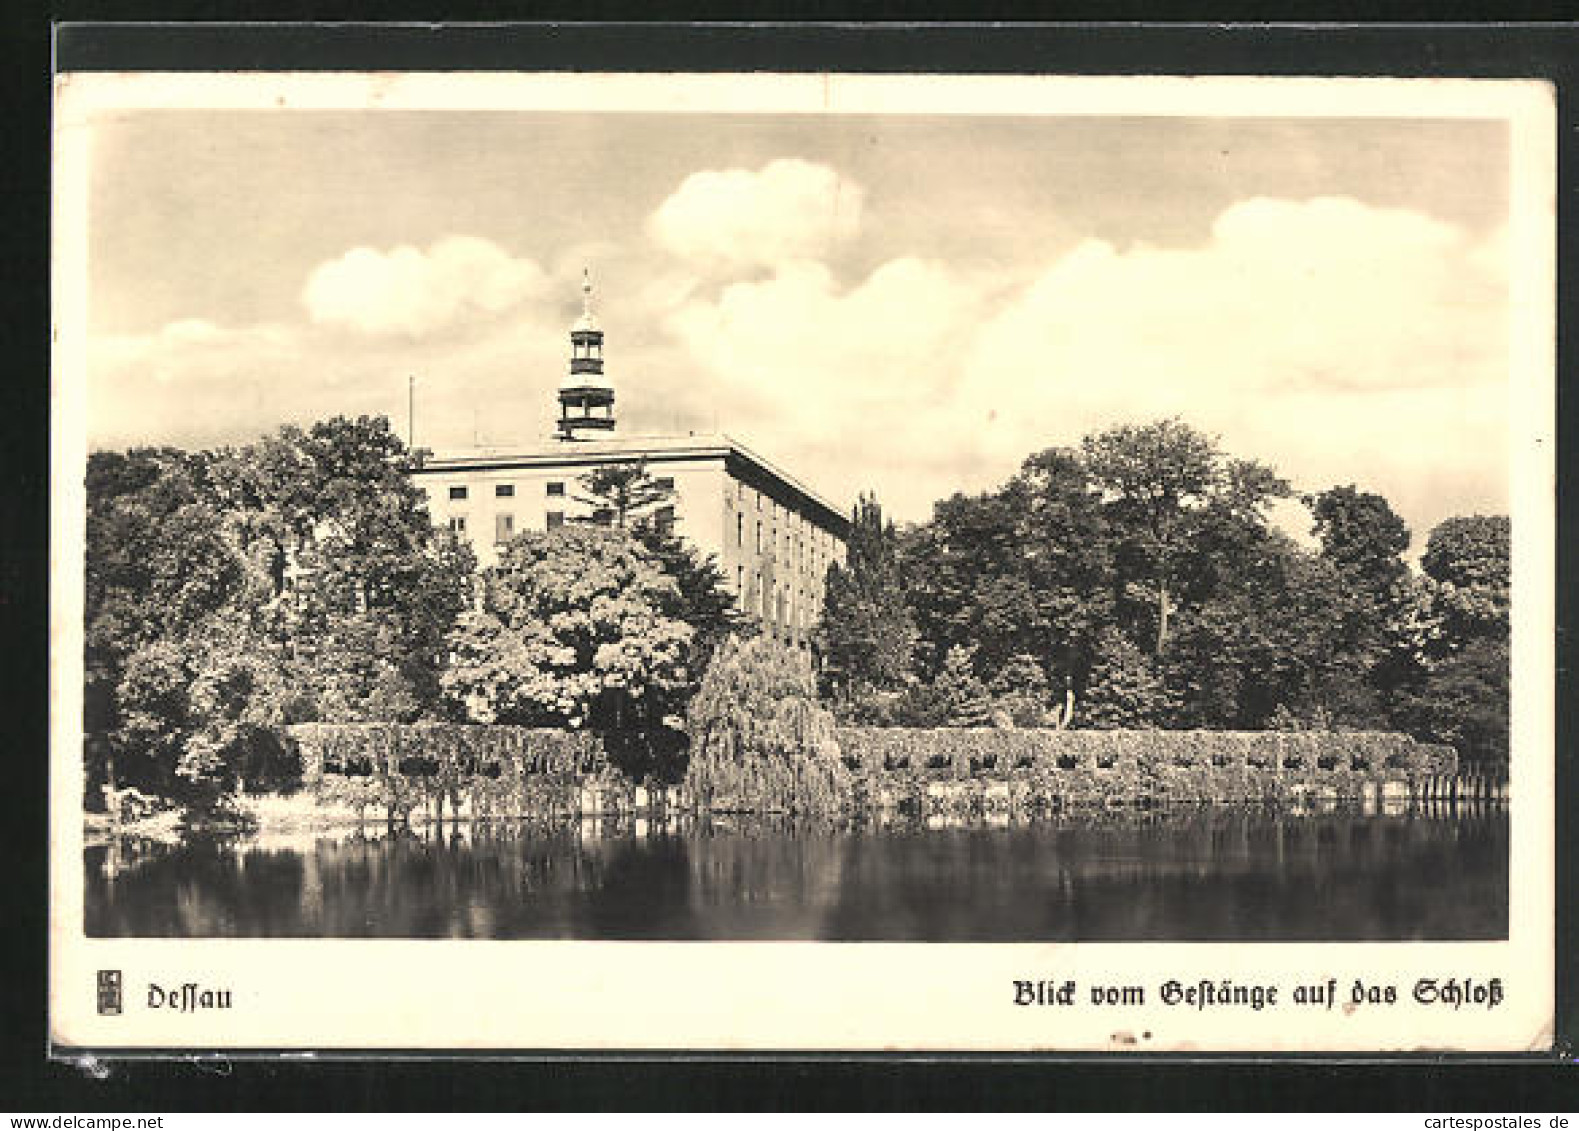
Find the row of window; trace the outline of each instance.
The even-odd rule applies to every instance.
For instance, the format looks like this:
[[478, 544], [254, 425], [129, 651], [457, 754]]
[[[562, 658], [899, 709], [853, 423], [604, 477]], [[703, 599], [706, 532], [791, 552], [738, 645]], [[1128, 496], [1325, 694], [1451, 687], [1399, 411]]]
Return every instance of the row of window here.
[[[469, 498], [469, 487], [464, 485], [455, 485], [448, 488], [448, 498], [452, 501], [463, 501]], [[511, 498], [515, 496], [515, 484], [502, 483], [494, 485], [494, 497], [505, 498]], [[565, 493], [565, 484], [561, 481], [551, 481], [546, 484], [546, 495], [550, 497], [563, 497]]]
[[[509, 540], [515, 534], [514, 516], [509, 514], [497, 514], [495, 518], [495, 542], [502, 543]], [[549, 511], [546, 515], [546, 528], [551, 530], [564, 526], [565, 514], [561, 511]], [[463, 515], [452, 515], [449, 519], [449, 529], [459, 535], [467, 532], [467, 517]]]
[[[495, 543], [504, 543], [514, 536], [515, 530], [514, 517], [511, 513], [495, 514]], [[673, 533], [675, 521], [675, 511], [673, 506], [664, 506], [653, 511], [653, 520], [659, 531], [665, 534]], [[565, 525], [565, 513], [561, 511], [547, 511], [545, 517], [546, 530], [555, 530]], [[467, 532], [467, 517], [463, 515], [452, 515], [449, 519], [449, 529], [462, 535]], [[612, 521], [612, 514], [606, 510], [594, 513], [594, 520], [606, 524]]]
[[[754, 574], [754, 588], [760, 617], [764, 622], [802, 633], [809, 627], [806, 609], [814, 602], [813, 593], [803, 588], [791, 589], [789, 585], [765, 584], [761, 571]], [[749, 607], [744, 566], [736, 565], [736, 588], [739, 607], [744, 611]]]
[[[448, 488], [448, 498], [452, 501], [463, 501], [469, 499], [469, 487], [465, 485], [453, 485]], [[547, 497], [565, 497], [565, 483], [561, 481], [550, 481], [545, 484], [545, 492]], [[494, 496], [501, 498], [510, 498], [515, 496], [515, 484], [499, 483], [494, 485]], [[659, 489], [673, 490], [675, 486], [673, 477], [655, 477], [655, 484]]]
[[[813, 573], [820, 573], [827, 563], [827, 551], [822, 544], [828, 540], [825, 534], [815, 530], [808, 536], [786, 530], [782, 536], [782, 555], [786, 562], [792, 561], [804, 572], [809, 562]], [[755, 552], [760, 555], [767, 549], [772, 552], [778, 552], [780, 537], [776, 528], [770, 532], [766, 543], [764, 537], [764, 523], [758, 519], [755, 530]], [[743, 550], [745, 523], [744, 514], [736, 511], [736, 547]]]

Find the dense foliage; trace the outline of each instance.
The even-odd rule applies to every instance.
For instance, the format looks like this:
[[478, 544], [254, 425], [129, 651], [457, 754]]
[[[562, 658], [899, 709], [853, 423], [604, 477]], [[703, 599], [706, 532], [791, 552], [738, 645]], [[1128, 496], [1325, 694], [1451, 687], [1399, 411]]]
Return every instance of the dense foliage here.
[[728, 640], [716, 653], [689, 710], [687, 725], [692, 747], [684, 785], [701, 807], [717, 810], [829, 813], [842, 808], [848, 801], [849, 778], [839, 760], [832, 715], [820, 704], [808, 655], [763, 636]]
[[847, 540], [845, 565], [835, 562], [828, 569], [825, 588], [825, 612], [815, 633], [823, 664], [822, 679], [830, 694], [847, 704], [902, 687], [909, 673], [917, 634], [899, 579], [895, 528], [891, 522], [885, 524], [876, 500], [863, 496], [855, 507]]
[[450, 639], [450, 662], [441, 679], [447, 695], [471, 722], [586, 728], [603, 735], [615, 763], [638, 778], [664, 772], [665, 754], [678, 743], [677, 719], [688, 684], [686, 662], [693, 629], [668, 612], [678, 598], [678, 585], [637, 537], [623, 528], [588, 525], [519, 534], [502, 548], [498, 565], [482, 574], [478, 606], [462, 614]]
[[161, 449], [92, 453], [87, 470], [86, 729], [90, 802], [106, 781], [205, 806], [234, 789], [289, 781], [295, 772], [275, 730], [279, 724], [311, 718], [412, 720], [436, 711], [445, 633], [466, 601], [472, 564], [470, 551], [431, 527], [421, 494], [405, 473], [403, 448], [383, 419], [333, 419], [304, 430], [289, 426], [249, 447], [192, 453]]
[[875, 501], [861, 501], [847, 572], [831, 573], [822, 631], [835, 679], [831, 700], [843, 721], [885, 726], [1011, 727], [1404, 730], [1422, 740], [1452, 744], [1476, 767], [1496, 770], [1507, 763], [1508, 519], [1454, 517], [1431, 532], [1417, 573], [1405, 560], [1411, 533], [1382, 497], [1349, 484], [1302, 496], [1313, 544], [1302, 545], [1270, 522], [1272, 504], [1294, 497], [1290, 486], [1269, 467], [1223, 453], [1216, 440], [1175, 419], [1098, 431], [1077, 446], [1035, 453], [1000, 489], [939, 501], [929, 521], [903, 530], [878, 524]]
[[938, 501], [929, 522], [897, 529], [870, 497], [855, 507], [846, 562], [830, 568], [817, 646], [821, 662], [754, 636], [716, 566], [672, 528], [672, 491], [638, 463], [599, 469], [580, 481], [594, 521], [516, 536], [485, 573], [456, 535], [433, 529], [401, 444], [384, 419], [335, 419], [305, 429], [285, 427], [249, 446], [191, 453], [162, 448], [93, 453], [87, 466], [86, 747], [90, 804], [106, 785], [208, 807], [237, 790], [289, 785], [299, 772], [281, 727], [306, 722], [408, 725], [446, 720], [567, 730], [593, 735], [627, 778], [672, 784], [687, 773], [698, 792], [726, 804], [797, 809], [834, 807], [845, 788], [817, 691], [842, 721], [887, 727], [1019, 730], [1404, 731], [1423, 741], [1451, 744], [1475, 769], [1501, 770], [1508, 758], [1510, 529], [1507, 517], [1455, 517], [1430, 532], [1417, 571], [1405, 560], [1411, 533], [1383, 498], [1350, 485], [1302, 495], [1313, 541], [1302, 544], [1270, 523], [1271, 506], [1293, 492], [1270, 468], [1223, 453], [1215, 440], [1176, 420], [1113, 428], [1032, 456], [997, 490]]

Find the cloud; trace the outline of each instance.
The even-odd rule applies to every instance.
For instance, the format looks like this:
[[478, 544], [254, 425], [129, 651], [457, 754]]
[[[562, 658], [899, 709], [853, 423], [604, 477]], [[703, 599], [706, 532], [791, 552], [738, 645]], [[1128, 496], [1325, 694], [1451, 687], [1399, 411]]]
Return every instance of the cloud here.
[[[721, 202], [718, 232], [734, 230], [734, 241], [684, 243], [672, 211], [663, 226], [669, 249], [620, 259], [603, 313], [623, 431], [722, 428], [837, 501], [871, 487], [898, 519], [924, 519], [937, 498], [1001, 484], [1028, 454], [1114, 424], [1176, 414], [1219, 437], [1232, 454], [1269, 461], [1304, 490], [1351, 482], [1386, 495], [1420, 540], [1447, 515], [1508, 508], [1508, 256], [1501, 231], [1482, 237], [1418, 212], [1376, 208], [1351, 199], [1245, 200], [1224, 209], [1198, 246], [1162, 247], [1085, 240], [1015, 275], [902, 254], [848, 279], [828, 249], [842, 238], [811, 216], [812, 237], [788, 221], [812, 195], [755, 191], [788, 178], [833, 183], [834, 171], [802, 162], [774, 162]], [[96, 338], [89, 353], [93, 442], [244, 442], [279, 422], [374, 411], [405, 421], [405, 375], [417, 375], [417, 442], [434, 446], [530, 442], [550, 429], [576, 287], [484, 241], [467, 239], [383, 252], [358, 249], [317, 269], [304, 294], [316, 325], [231, 327], [185, 318], [146, 335]], [[760, 232], [739, 219], [749, 213], [765, 220]]]
[[360, 246], [312, 270], [301, 296], [313, 323], [348, 328], [370, 335], [426, 336], [507, 312], [545, 294], [548, 277], [533, 260], [514, 257], [489, 240], [470, 236], [453, 236], [439, 240], [425, 251], [405, 244], [385, 252]]
[[925, 518], [932, 501], [957, 489], [980, 490], [1002, 481], [1034, 450], [1067, 444], [1112, 423], [1176, 415], [1220, 436], [1227, 451], [1268, 461], [1309, 489], [1356, 481], [1407, 505], [1419, 532], [1458, 505], [1506, 506], [1507, 281], [1495, 235], [1483, 240], [1422, 213], [1372, 207], [1352, 199], [1271, 200], [1257, 197], [1224, 209], [1199, 247], [1170, 248], [1085, 241], [1017, 280], [970, 274], [944, 263], [896, 258], [851, 287], [842, 287], [826, 265], [803, 260], [780, 266], [769, 278], [695, 290], [670, 313], [665, 326], [718, 392], [725, 427], [761, 441], [767, 453], [845, 497], [869, 485], [902, 517]]
[[1055, 263], [981, 328], [954, 391], [960, 406], [1014, 403], [1019, 409], [994, 443], [1006, 451], [1045, 443], [1048, 422], [1073, 437], [1112, 421], [1177, 413], [1221, 432], [1230, 448], [1268, 460], [1291, 472], [1335, 482], [1362, 466], [1394, 487], [1464, 460], [1491, 482], [1503, 481], [1506, 419], [1501, 406], [1507, 378], [1506, 279], [1499, 256], [1455, 227], [1412, 212], [1372, 208], [1353, 200], [1325, 198], [1305, 201], [1252, 200], [1233, 205], [1218, 216], [1208, 243], [1195, 249], [1117, 248], [1093, 241], [1080, 245]]
[[759, 170], [736, 169], [703, 171], [690, 175], [657, 209], [648, 222], [649, 233], [662, 247], [698, 267], [711, 270], [779, 264], [798, 259], [825, 258], [859, 229], [863, 190], [829, 166], [789, 157], [772, 161]]
[[528, 443], [550, 431], [554, 392], [569, 349], [562, 319], [510, 318], [479, 324], [466, 333], [415, 339], [395, 336], [353, 336], [322, 328], [273, 324], [229, 327], [198, 320], [180, 320], [148, 334], [101, 336], [89, 341], [87, 437], [94, 446], [122, 446], [152, 442], [198, 447], [246, 443], [285, 422], [305, 424], [337, 415], [384, 414], [406, 433], [408, 375], [416, 377], [416, 439], [425, 446], [458, 446], [474, 442]]

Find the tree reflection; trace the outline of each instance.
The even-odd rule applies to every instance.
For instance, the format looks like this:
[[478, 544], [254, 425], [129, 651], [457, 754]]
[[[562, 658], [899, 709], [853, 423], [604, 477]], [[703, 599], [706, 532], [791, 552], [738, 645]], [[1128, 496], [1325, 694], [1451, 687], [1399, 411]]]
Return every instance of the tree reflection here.
[[1508, 825], [1501, 808], [1395, 811], [1188, 806], [1068, 812], [1029, 820], [921, 820], [893, 813], [858, 821], [761, 818], [452, 823], [389, 831], [384, 826], [119, 853], [98, 845], [87, 852], [87, 932], [94, 936], [896, 940], [932, 941], [1484, 939], [1506, 937]]

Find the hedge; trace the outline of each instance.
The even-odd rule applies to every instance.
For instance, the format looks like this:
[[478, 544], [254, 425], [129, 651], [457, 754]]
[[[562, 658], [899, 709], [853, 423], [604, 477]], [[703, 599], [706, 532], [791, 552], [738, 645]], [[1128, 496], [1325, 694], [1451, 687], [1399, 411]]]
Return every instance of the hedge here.
[[423, 803], [441, 808], [446, 799], [454, 810], [464, 798], [474, 815], [544, 814], [574, 810], [575, 794], [587, 780], [607, 777], [609, 770], [601, 739], [585, 732], [504, 726], [437, 723], [399, 724], [311, 724], [290, 726], [285, 732], [300, 750], [303, 783], [315, 789], [320, 801], [358, 808], [382, 807], [391, 815], [404, 815]]
[[1123, 731], [961, 728], [929, 729], [844, 727], [836, 733], [845, 767], [872, 786], [902, 790], [944, 782], [978, 779], [1005, 781], [1035, 796], [1079, 800], [1152, 798], [1162, 800], [1272, 800], [1313, 789], [1352, 797], [1382, 779], [1411, 780], [1452, 775], [1457, 758], [1451, 748], [1424, 746], [1401, 734], [1378, 732], [1331, 732]]

